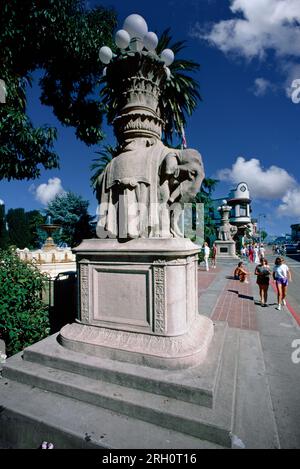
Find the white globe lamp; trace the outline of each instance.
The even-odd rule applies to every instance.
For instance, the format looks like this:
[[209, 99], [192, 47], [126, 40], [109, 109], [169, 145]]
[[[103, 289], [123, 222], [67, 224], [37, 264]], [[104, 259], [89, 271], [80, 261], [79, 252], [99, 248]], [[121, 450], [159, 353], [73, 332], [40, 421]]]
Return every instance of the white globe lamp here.
[[170, 49], [164, 49], [161, 54], [160, 56], [162, 60], [165, 64], [167, 66], [171, 65], [173, 63], [174, 59], [174, 54], [172, 50]]
[[129, 34], [131, 38], [138, 38], [142, 39], [147, 33], [148, 31], [148, 27], [146, 22], [143, 17], [137, 14], [130, 14], [125, 20], [123, 25], [123, 29], [126, 30]]
[[120, 30], [118, 30], [115, 36], [115, 42], [118, 48], [119, 47], [121, 49], [125, 49], [129, 46], [130, 40], [130, 36], [128, 32], [126, 30], [122, 29]]
[[110, 48], [106, 46], [104, 46], [100, 48], [99, 53], [99, 57], [102, 63], [107, 64], [110, 62], [113, 56], [113, 54]]
[[157, 46], [158, 42], [158, 38], [156, 34], [153, 32], [149, 32], [143, 37], [143, 41], [145, 48], [149, 51], [154, 51]]

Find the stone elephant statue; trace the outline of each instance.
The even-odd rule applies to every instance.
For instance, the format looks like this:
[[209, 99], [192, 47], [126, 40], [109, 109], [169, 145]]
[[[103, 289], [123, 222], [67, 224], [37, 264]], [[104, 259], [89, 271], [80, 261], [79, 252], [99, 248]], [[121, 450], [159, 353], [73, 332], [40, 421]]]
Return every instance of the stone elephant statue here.
[[232, 225], [228, 223], [228, 224], [219, 227], [218, 234], [218, 239], [222, 241], [232, 241], [234, 237], [238, 230], [237, 227]]
[[184, 207], [184, 203], [191, 203], [200, 189], [205, 174], [201, 155], [197, 150], [191, 149], [186, 149], [182, 150], [175, 150], [168, 153], [164, 159], [160, 169], [160, 188], [159, 186], [160, 195], [159, 200], [163, 203], [167, 204], [170, 215], [170, 232], [173, 237], [182, 237], [184, 236], [179, 226], [179, 219]]

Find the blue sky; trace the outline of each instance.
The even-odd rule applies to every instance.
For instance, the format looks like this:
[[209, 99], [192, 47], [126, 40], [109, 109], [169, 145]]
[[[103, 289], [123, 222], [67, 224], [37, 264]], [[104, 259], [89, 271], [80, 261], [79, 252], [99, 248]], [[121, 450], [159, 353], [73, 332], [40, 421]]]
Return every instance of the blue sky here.
[[[253, 200], [253, 216], [265, 213], [264, 227], [270, 235], [290, 232], [290, 223], [300, 223], [300, 103], [296, 94], [297, 88], [291, 88], [292, 84], [296, 85], [295, 79], [300, 79], [300, 0], [154, 0], [150, 2], [131, 0], [86, 1], [89, 7], [99, 4], [114, 7], [118, 14], [118, 27], [122, 28], [124, 19], [131, 13], [141, 14], [147, 21], [149, 30], [159, 33], [169, 26], [174, 40], [186, 40], [186, 48], [183, 56], [201, 63], [201, 69], [195, 76], [199, 82], [203, 101], [188, 122], [186, 133], [188, 146], [198, 149], [202, 155], [207, 176], [221, 178], [215, 197], [222, 197], [241, 180], [248, 182]], [[38, 85], [28, 90], [28, 111], [35, 125], [50, 124], [57, 126], [59, 135], [55, 148], [60, 156], [61, 170], [43, 171], [39, 180], [0, 182], [0, 197], [5, 203], [7, 208], [43, 209], [48, 196], [58, 190], [72, 190], [90, 201], [90, 212], [95, 213], [97, 203], [89, 184], [91, 163], [98, 147], [88, 147], [76, 139], [73, 129], [62, 127], [52, 114], [51, 109], [40, 104]], [[112, 130], [105, 125], [106, 143], [113, 143]]]

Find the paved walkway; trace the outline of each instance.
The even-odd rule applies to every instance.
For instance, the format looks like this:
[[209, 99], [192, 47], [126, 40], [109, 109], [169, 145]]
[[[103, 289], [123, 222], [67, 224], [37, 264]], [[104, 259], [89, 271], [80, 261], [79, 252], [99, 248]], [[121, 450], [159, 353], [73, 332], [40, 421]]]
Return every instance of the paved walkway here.
[[[261, 307], [259, 301], [259, 293], [254, 272], [255, 264], [246, 264], [250, 274], [250, 284], [243, 284], [232, 279], [233, 270], [238, 262], [218, 262], [217, 269], [212, 269], [208, 272], [204, 271], [203, 264], [199, 268], [199, 312], [212, 318], [213, 321], [226, 321], [230, 327], [240, 329], [241, 333], [258, 334], [260, 344], [263, 356], [264, 364], [269, 385], [274, 414], [278, 429], [280, 444], [281, 448], [300, 448], [300, 348], [298, 354], [295, 353], [295, 341], [300, 341], [300, 303], [296, 295], [300, 288], [296, 285], [298, 276], [294, 275], [294, 281], [289, 290], [287, 306], [280, 311], [276, 310], [277, 301], [275, 287], [271, 284], [269, 290], [268, 307]], [[274, 262], [273, 256], [268, 255], [271, 267]], [[299, 357], [299, 363], [292, 358]]]
[[225, 286], [213, 311], [212, 318], [214, 320], [223, 321], [227, 321], [229, 326], [244, 329], [257, 330], [256, 317], [256, 309], [252, 292], [252, 288], [250, 284], [243, 284], [233, 279], [230, 279]]

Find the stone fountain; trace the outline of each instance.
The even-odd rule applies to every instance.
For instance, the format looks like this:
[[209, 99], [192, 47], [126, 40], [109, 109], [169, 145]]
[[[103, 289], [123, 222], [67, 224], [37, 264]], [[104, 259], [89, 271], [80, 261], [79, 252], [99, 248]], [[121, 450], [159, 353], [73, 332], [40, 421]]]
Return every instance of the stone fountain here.
[[50, 214], [47, 218], [46, 223], [41, 225], [40, 226], [41, 229], [46, 232], [47, 236], [48, 236], [44, 244], [43, 249], [47, 251], [52, 250], [56, 248], [56, 245], [52, 237], [52, 234], [60, 228], [60, 224], [53, 224], [51, 220]]

